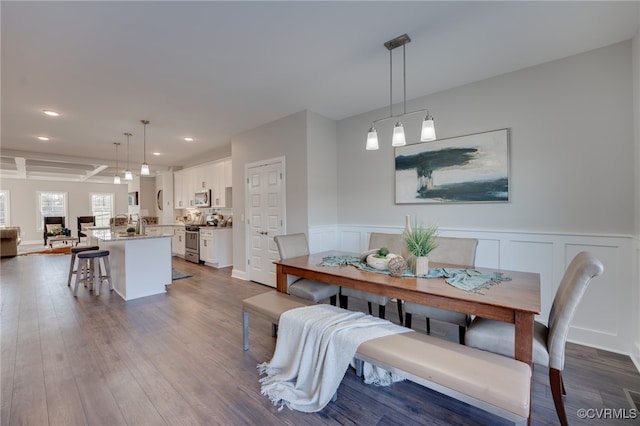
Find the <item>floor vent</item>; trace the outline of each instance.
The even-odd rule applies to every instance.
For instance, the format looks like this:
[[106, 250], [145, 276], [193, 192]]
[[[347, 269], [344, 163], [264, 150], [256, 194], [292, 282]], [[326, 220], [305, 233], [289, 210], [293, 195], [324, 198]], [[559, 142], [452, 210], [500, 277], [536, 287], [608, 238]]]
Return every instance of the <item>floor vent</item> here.
[[624, 388], [624, 391], [631, 406], [631, 408], [635, 409], [639, 411], [640, 411], [640, 392], [634, 391]]

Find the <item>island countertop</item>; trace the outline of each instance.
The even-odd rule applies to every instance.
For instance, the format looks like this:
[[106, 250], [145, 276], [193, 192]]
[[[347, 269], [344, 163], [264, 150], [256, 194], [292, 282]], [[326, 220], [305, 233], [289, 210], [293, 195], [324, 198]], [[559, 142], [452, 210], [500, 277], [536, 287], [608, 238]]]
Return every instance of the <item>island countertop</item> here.
[[146, 239], [172, 237], [172, 234], [162, 234], [158, 235], [144, 234], [135, 234], [130, 236], [125, 232], [115, 231], [117, 232], [111, 232], [110, 229], [92, 229], [91, 232], [93, 236], [100, 241], [107, 242]]

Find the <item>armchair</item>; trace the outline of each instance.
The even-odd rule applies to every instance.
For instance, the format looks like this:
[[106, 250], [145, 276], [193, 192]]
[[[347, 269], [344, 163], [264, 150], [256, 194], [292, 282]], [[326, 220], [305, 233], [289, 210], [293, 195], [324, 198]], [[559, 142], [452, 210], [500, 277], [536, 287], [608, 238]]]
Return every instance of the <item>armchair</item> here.
[[43, 231], [44, 245], [47, 246], [47, 237], [52, 237], [60, 233], [56, 233], [58, 228], [65, 228], [65, 217], [52, 216], [50, 217], [44, 217], [44, 224]]
[[18, 246], [21, 242], [20, 233], [20, 227], [9, 227], [0, 229], [0, 257], [10, 257], [17, 256], [18, 252]]
[[85, 234], [82, 230], [82, 226], [91, 226], [95, 225], [95, 216], [78, 216], [77, 219], [77, 225], [78, 239], [79, 243], [81, 241], [81, 237], [87, 237], [86, 232]]

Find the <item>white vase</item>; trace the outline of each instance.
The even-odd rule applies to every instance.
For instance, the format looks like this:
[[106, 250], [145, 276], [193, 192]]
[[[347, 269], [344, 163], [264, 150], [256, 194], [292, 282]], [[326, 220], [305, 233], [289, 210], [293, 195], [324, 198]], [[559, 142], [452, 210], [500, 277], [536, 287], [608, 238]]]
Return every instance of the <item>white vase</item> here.
[[419, 257], [415, 257], [414, 260], [414, 272], [416, 276], [425, 276], [428, 274], [429, 266], [429, 258], [425, 256], [421, 256]]

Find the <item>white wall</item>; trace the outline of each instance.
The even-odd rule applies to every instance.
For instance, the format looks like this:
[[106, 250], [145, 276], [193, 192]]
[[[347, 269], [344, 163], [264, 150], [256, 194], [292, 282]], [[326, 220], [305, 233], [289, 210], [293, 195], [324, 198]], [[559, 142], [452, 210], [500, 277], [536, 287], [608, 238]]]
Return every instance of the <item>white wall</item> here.
[[127, 186], [123, 185], [71, 182], [35, 180], [21, 179], [1, 179], [0, 188], [10, 190], [11, 225], [21, 227], [22, 244], [43, 243], [42, 231], [37, 231], [37, 191], [56, 191], [67, 192], [68, 210], [68, 216], [65, 220], [66, 226], [72, 230], [72, 235], [77, 235], [76, 216], [91, 215], [91, 193], [115, 193], [115, 213], [127, 213]]

